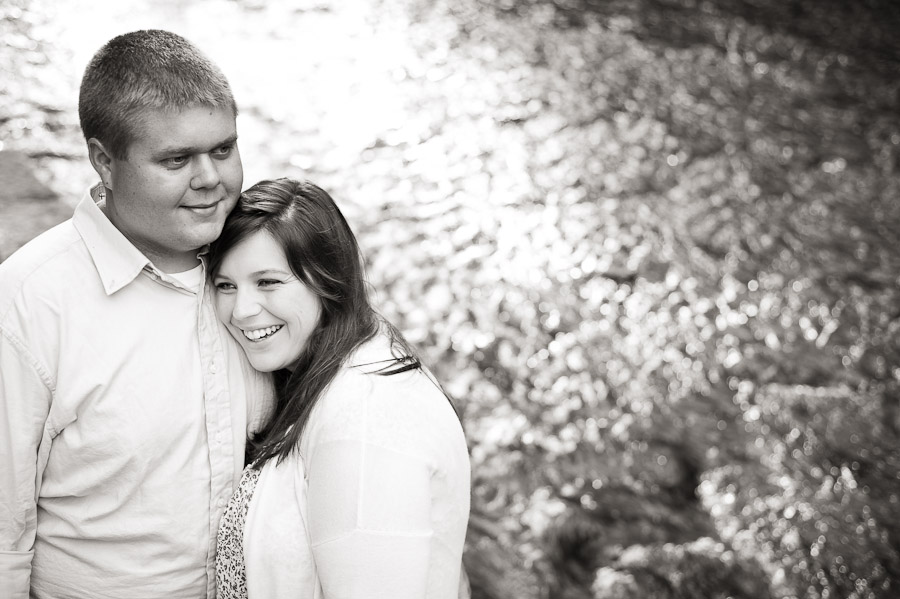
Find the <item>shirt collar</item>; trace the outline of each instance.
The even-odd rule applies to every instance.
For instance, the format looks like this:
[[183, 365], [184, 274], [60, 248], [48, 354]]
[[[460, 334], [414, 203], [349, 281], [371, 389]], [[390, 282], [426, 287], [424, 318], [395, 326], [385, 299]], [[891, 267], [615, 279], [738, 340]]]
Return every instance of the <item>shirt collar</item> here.
[[[167, 275], [158, 270], [147, 257], [130, 242], [109, 220], [103, 210], [105, 203], [96, 201], [99, 184], [86, 192], [74, 211], [73, 220], [74, 225], [83, 239], [100, 277], [107, 295], [111, 295], [130, 283], [145, 269], [150, 269], [160, 278], [166, 279]], [[208, 245], [198, 250], [197, 256], [201, 261], [205, 273], [207, 256], [209, 249]]]
[[73, 213], [73, 223], [83, 240], [97, 270], [107, 295], [111, 295], [133, 281], [150, 262], [108, 219], [94, 198], [97, 187], [87, 191]]

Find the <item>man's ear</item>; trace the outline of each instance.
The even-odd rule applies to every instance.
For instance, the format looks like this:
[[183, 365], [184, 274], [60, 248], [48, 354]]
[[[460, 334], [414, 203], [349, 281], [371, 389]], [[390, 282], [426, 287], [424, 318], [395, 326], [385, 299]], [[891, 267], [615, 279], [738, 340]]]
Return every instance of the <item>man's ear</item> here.
[[104, 183], [108, 187], [111, 182], [112, 176], [113, 158], [111, 154], [99, 140], [95, 138], [90, 138], [87, 142], [89, 159], [93, 167]]

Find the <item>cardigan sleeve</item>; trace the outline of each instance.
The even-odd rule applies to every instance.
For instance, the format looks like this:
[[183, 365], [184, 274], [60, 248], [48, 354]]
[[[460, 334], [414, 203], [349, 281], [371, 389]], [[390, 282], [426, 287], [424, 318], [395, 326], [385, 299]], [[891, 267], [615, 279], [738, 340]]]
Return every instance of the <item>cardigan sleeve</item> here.
[[329, 441], [316, 449], [309, 464], [309, 485], [308, 494], [310, 541], [323, 591], [327, 599], [421, 598], [426, 595], [432, 533], [430, 467], [418, 457], [373, 443], [364, 438]]

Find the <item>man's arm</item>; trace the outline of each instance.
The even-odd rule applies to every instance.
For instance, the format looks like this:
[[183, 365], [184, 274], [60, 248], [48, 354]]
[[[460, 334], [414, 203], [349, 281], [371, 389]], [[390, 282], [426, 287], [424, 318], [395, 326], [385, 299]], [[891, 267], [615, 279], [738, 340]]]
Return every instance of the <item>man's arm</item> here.
[[39, 458], [51, 396], [50, 389], [40, 375], [36, 363], [14, 338], [0, 330], [0, 596], [10, 599], [27, 599], [29, 595], [32, 557], [36, 528], [36, 507], [37, 489], [49, 446], [48, 438]]

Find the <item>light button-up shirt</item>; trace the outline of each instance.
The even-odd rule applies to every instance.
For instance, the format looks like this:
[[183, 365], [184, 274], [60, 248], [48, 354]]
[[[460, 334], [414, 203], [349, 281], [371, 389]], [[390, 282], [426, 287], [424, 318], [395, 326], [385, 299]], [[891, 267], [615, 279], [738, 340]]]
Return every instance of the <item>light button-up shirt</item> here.
[[107, 219], [89, 195], [77, 207], [73, 218], [42, 234], [0, 265], [0, 597], [15, 599], [32, 597], [169, 598], [214, 596], [214, 557], [216, 533], [223, 508], [242, 472], [245, 435], [262, 421], [271, 400], [271, 381], [253, 370], [216, 317], [204, 275], [196, 290], [154, 267]]

